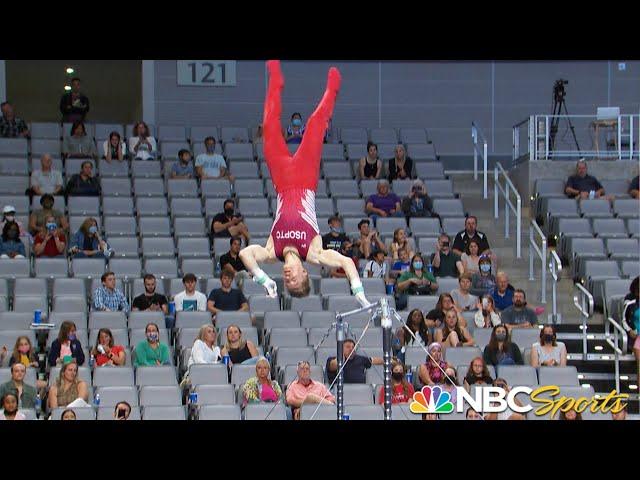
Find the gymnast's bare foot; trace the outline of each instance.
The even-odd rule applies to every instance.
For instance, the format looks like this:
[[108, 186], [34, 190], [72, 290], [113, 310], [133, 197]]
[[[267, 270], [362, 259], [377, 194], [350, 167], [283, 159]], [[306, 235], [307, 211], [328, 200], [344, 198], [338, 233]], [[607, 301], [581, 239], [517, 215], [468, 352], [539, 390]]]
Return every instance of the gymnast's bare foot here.
[[279, 60], [270, 60], [266, 62], [266, 63], [270, 81], [277, 87], [282, 89], [284, 86], [284, 78], [282, 74], [280, 62]]
[[341, 84], [341, 75], [338, 69], [334, 67], [330, 67], [328, 74], [328, 89], [334, 91], [338, 92], [340, 88]]

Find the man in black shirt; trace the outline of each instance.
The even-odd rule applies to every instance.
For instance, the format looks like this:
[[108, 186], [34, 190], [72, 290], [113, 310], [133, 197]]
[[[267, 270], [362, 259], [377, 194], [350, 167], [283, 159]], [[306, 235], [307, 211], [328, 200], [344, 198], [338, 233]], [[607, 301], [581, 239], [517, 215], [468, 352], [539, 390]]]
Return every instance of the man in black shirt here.
[[[343, 373], [344, 383], [366, 383], [366, 369], [371, 368], [372, 365], [382, 365], [384, 360], [380, 357], [365, 357], [354, 353], [345, 365], [343, 369]], [[336, 377], [338, 370], [338, 366], [336, 356], [327, 358], [326, 367], [329, 382], [332, 383]], [[355, 341], [351, 339], [345, 339], [343, 346], [343, 357], [345, 361], [348, 358], [355, 346]]]
[[328, 221], [330, 232], [322, 236], [323, 249], [331, 249], [340, 252], [344, 243], [349, 240], [342, 227], [342, 223], [340, 217], [336, 216], [331, 216]]
[[431, 255], [431, 260], [434, 270], [434, 275], [440, 277], [459, 277], [464, 271], [460, 256], [452, 252], [450, 246], [450, 238], [445, 234], [441, 234], [437, 241], [436, 252]]
[[479, 255], [486, 255], [490, 256], [492, 260], [492, 264], [496, 265], [496, 257], [492, 254], [487, 237], [483, 232], [477, 231], [477, 217], [473, 216], [468, 216], [465, 221], [465, 230], [458, 232], [453, 242], [452, 250], [456, 255], [461, 256], [466, 251], [468, 243], [472, 240], [474, 240], [478, 243], [479, 249]]
[[247, 271], [242, 261], [239, 256], [239, 254], [241, 247], [241, 239], [237, 237], [232, 237], [230, 240], [230, 250], [225, 254], [220, 257], [220, 267], [222, 271], [229, 271], [234, 275], [241, 271]]
[[224, 211], [216, 215], [213, 219], [211, 227], [212, 237], [233, 237], [242, 236], [247, 244], [248, 246], [250, 238], [248, 229], [242, 220], [243, 220], [242, 216], [238, 214], [234, 214], [234, 209], [235, 205], [233, 199], [226, 199], [223, 205]]
[[93, 176], [92, 171], [93, 165], [91, 161], [84, 161], [81, 166], [81, 172], [72, 176], [67, 185], [67, 194], [70, 196], [100, 196], [100, 185], [96, 177]]
[[[145, 289], [144, 293], [134, 298], [132, 305], [132, 311], [161, 311], [165, 316], [166, 323], [173, 323], [173, 319], [171, 317], [167, 317], [168, 313], [168, 304], [166, 296], [156, 293], [156, 279], [154, 275], [150, 274], [146, 274], [143, 279]], [[167, 328], [172, 328], [172, 326], [167, 325]]]
[[60, 102], [60, 111], [63, 116], [63, 122], [68, 122], [70, 123], [78, 121], [84, 122], [86, 114], [89, 110], [89, 100], [85, 95], [80, 92], [80, 79], [76, 77], [71, 80], [71, 91], [62, 95]]
[[565, 193], [570, 198], [576, 198], [585, 199], [590, 198], [592, 192], [594, 192], [592, 198], [604, 198], [605, 193], [604, 189], [598, 180], [594, 177], [587, 174], [587, 163], [582, 159], [577, 162], [576, 169], [576, 174], [569, 177], [566, 184]]
[[230, 288], [235, 274], [225, 269], [221, 274], [221, 288], [212, 290], [208, 297], [207, 310], [215, 315], [220, 311], [249, 311], [249, 306], [247, 300], [241, 290]]

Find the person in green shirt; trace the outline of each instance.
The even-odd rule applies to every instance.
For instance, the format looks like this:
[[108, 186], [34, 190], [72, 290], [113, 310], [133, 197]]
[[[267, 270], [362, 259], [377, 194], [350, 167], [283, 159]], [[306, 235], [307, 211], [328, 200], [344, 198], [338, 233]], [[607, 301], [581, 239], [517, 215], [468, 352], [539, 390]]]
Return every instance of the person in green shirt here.
[[135, 349], [135, 366], [149, 366], [166, 365], [170, 364], [170, 351], [168, 346], [159, 341], [159, 327], [154, 323], [150, 323], [146, 325], [145, 332], [147, 339], [140, 342]]
[[424, 263], [421, 254], [417, 254], [412, 257], [410, 270], [403, 273], [397, 280], [396, 288], [398, 293], [398, 297], [396, 301], [396, 305], [400, 311], [406, 309], [407, 295], [429, 295], [437, 291], [438, 287], [436, 279], [433, 274], [424, 269]]

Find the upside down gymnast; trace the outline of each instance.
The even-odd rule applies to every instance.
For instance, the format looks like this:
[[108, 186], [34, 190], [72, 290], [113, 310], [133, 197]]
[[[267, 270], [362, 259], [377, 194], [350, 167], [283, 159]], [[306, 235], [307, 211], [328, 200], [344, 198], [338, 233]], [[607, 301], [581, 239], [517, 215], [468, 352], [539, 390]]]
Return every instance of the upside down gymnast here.
[[277, 284], [259, 267], [258, 262], [284, 261], [283, 272], [284, 284], [292, 297], [306, 297], [310, 291], [310, 281], [308, 273], [301, 263], [305, 260], [312, 264], [343, 268], [350, 282], [352, 291], [361, 306], [369, 306], [356, 268], [352, 260], [333, 250], [324, 250], [315, 211], [315, 193], [318, 182], [323, 141], [335, 104], [341, 81], [340, 73], [334, 66], [329, 70], [327, 86], [324, 95], [314, 113], [309, 117], [302, 142], [295, 154], [291, 155], [282, 135], [281, 122], [281, 93], [284, 83], [279, 60], [267, 61], [269, 80], [263, 118], [264, 154], [277, 195], [277, 211], [270, 235], [265, 247], [258, 245], [247, 246], [239, 253], [242, 261], [257, 283], [263, 285], [270, 297], [277, 297]]

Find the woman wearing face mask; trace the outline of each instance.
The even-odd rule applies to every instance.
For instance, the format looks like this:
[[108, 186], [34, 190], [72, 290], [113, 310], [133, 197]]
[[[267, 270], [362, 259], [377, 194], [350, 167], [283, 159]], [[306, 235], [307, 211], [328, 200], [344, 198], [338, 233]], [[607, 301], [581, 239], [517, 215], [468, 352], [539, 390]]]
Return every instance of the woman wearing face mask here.
[[476, 384], [493, 385], [493, 379], [490, 374], [487, 366], [482, 357], [476, 357], [471, 362], [467, 374], [464, 379], [464, 386], [467, 391], [470, 391], [470, 386]]
[[0, 231], [4, 231], [5, 223], [14, 223], [18, 226], [19, 230], [19, 237], [30, 237], [30, 235], [21, 222], [16, 219], [16, 208], [10, 205], [6, 205], [3, 209], [3, 215], [2, 220], [0, 223]]
[[478, 296], [491, 295], [496, 287], [495, 277], [491, 273], [491, 258], [486, 255], [481, 255], [479, 258], [479, 272], [473, 275], [472, 280], [472, 293]]
[[466, 327], [462, 327], [459, 325], [457, 313], [453, 308], [445, 313], [445, 319], [443, 328], [435, 331], [435, 341], [440, 343], [446, 347], [454, 347], [471, 346], [475, 345], [475, 341], [469, 332]]
[[[404, 364], [398, 361], [392, 363], [392, 383], [391, 381], [392, 389], [392, 404], [406, 403], [411, 402], [415, 391], [413, 385], [408, 382], [406, 378], [406, 368]], [[378, 401], [379, 405], [384, 403], [384, 389], [381, 389], [379, 394]]]
[[399, 228], [394, 231], [393, 240], [391, 244], [391, 251], [394, 262], [399, 259], [399, 251], [402, 249], [406, 250], [412, 258], [415, 254], [410, 245], [407, 238], [406, 232], [403, 228]]
[[135, 348], [135, 366], [147, 366], [170, 365], [170, 351], [167, 345], [159, 341], [159, 327], [154, 323], [148, 323], [145, 329], [146, 340], [141, 341]]
[[47, 216], [45, 220], [45, 224], [34, 240], [34, 252], [36, 257], [56, 257], [64, 254], [66, 247], [66, 237], [58, 225], [54, 216]]
[[468, 244], [465, 252], [461, 255], [461, 259], [465, 273], [474, 274], [479, 273], [479, 243], [475, 240], [470, 240]]
[[[425, 346], [430, 343], [431, 338], [422, 313], [419, 309], [414, 309], [408, 315], [406, 323], [406, 327], [399, 327], [396, 332], [393, 342], [394, 355], [401, 361], [405, 362], [405, 351], [407, 346], [416, 346], [421, 344]], [[407, 331], [407, 327], [413, 334], [413, 335]]]
[[112, 160], [116, 160], [122, 162], [124, 159], [126, 154], [125, 151], [125, 145], [122, 141], [119, 132], [114, 131], [109, 134], [109, 139], [103, 143], [103, 158], [110, 164]]
[[397, 299], [399, 309], [402, 310], [406, 307], [408, 295], [430, 295], [438, 289], [438, 285], [434, 276], [424, 268], [424, 263], [421, 255], [417, 254], [412, 257], [410, 270], [400, 275], [397, 280], [396, 288], [399, 295]]
[[26, 251], [24, 245], [20, 239], [20, 233], [19, 226], [14, 222], [7, 221], [4, 225], [0, 243], [0, 259], [22, 259], [26, 257]]
[[27, 368], [31, 367], [38, 368], [39, 366], [35, 351], [28, 336], [20, 336], [17, 338], [9, 363], [10, 368], [14, 363], [22, 363]]
[[106, 328], [101, 328], [98, 333], [95, 346], [91, 353], [95, 358], [96, 366], [121, 366], [125, 364], [126, 358], [124, 347], [120, 345], [114, 345], [113, 335], [110, 329]]
[[55, 384], [50, 388], [48, 396], [48, 405], [50, 410], [59, 407], [65, 407], [78, 399], [82, 399], [86, 403], [89, 399], [88, 384], [84, 381], [79, 379], [78, 372], [78, 365], [72, 360], [65, 363], [61, 368], [59, 376], [56, 380]]
[[285, 138], [287, 144], [300, 144], [302, 140], [304, 134], [305, 126], [303, 125], [302, 118], [300, 113], [296, 112], [291, 117], [291, 124], [287, 128]]
[[264, 357], [260, 357], [255, 364], [256, 376], [248, 379], [241, 388], [242, 392], [242, 408], [245, 408], [248, 403], [267, 403], [277, 402], [282, 396], [282, 391], [278, 383], [274, 380], [270, 380], [270, 372], [271, 368], [268, 360]]
[[503, 325], [496, 325], [493, 329], [488, 345], [486, 345], [483, 353], [483, 357], [486, 363], [494, 366], [501, 365], [522, 365], [524, 364], [520, 349], [518, 345], [510, 341], [509, 330]]
[[367, 146], [367, 155], [359, 160], [359, 178], [363, 180], [368, 179], [380, 179], [382, 172], [382, 163], [378, 156], [377, 144], [368, 141]]
[[421, 364], [419, 368], [419, 379], [422, 385], [434, 385], [443, 383], [445, 378], [444, 373], [449, 364], [442, 360], [442, 345], [436, 342], [432, 342], [427, 349], [429, 354], [426, 359], [425, 363]]
[[533, 344], [531, 354], [531, 365], [536, 368], [542, 366], [566, 366], [567, 356], [566, 345], [562, 342], [558, 342], [554, 326], [546, 324], [540, 332], [540, 341]]
[[477, 328], [491, 328], [502, 323], [500, 317], [495, 311], [493, 297], [490, 295], [485, 295], [478, 303], [477, 307], [478, 309], [475, 314], [474, 321]]
[[2, 398], [0, 402], [2, 406], [3, 410], [0, 414], [0, 420], [26, 420], [26, 416], [21, 412], [18, 411], [18, 400], [17, 396], [13, 393], [6, 393]]
[[61, 325], [57, 339], [54, 340], [50, 348], [49, 357], [49, 365], [58, 365], [62, 364], [64, 359], [74, 359], [80, 366], [84, 364], [85, 358], [81, 344], [76, 337], [76, 324], [70, 321], [64, 321]]
[[71, 243], [70, 253], [76, 258], [105, 258], [109, 248], [107, 243], [100, 235], [96, 218], [88, 217], [81, 225], [75, 234]]

